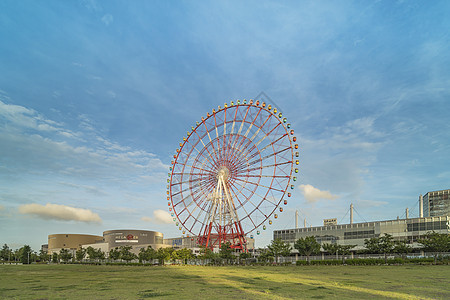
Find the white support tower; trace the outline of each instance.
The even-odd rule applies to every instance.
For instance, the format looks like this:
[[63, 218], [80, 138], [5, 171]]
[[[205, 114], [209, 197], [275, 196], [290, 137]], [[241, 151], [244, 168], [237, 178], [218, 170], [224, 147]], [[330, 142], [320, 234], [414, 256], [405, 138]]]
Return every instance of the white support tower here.
[[296, 229], [299, 228], [298, 225], [298, 219], [299, 215], [298, 210], [296, 210], [295, 215], [295, 227]]
[[351, 202], [350, 207], [350, 224], [353, 224], [353, 205]]
[[420, 195], [419, 198], [419, 217], [422, 218], [423, 218], [423, 195]]

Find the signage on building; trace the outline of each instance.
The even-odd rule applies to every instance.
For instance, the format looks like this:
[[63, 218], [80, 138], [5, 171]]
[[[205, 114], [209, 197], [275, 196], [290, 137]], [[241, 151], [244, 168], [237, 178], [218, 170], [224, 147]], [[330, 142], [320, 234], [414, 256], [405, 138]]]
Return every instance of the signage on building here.
[[137, 235], [127, 234], [129, 235], [120, 235], [116, 236], [116, 242], [137, 242], [139, 238]]
[[333, 218], [329, 219], [323, 219], [323, 225], [326, 226], [337, 225], [337, 218]]

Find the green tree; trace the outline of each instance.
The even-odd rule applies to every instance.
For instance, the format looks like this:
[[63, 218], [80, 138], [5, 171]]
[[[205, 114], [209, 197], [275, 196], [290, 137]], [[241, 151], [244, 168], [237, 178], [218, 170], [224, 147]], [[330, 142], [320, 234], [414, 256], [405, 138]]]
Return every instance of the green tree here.
[[137, 256], [129, 250], [133, 249], [132, 248], [132, 246], [121, 246], [120, 249], [120, 258], [125, 261], [128, 262], [132, 260], [137, 258]]
[[366, 239], [365, 238], [364, 243], [366, 250], [367, 253], [374, 254], [380, 253], [379, 238], [373, 237], [374, 238]]
[[64, 261], [66, 263], [70, 260], [71, 260], [73, 256], [68, 249], [64, 249], [64, 248], [60, 250], [59, 255], [60, 259]]
[[120, 257], [120, 252], [118, 248], [119, 247], [115, 247], [115, 248], [110, 249], [109, 254], [109, 259], [113, 260], [114, 261], [118, 260]]
[[31, 253], [32, 255], [32, 250], [30, 246], [28, 245], [24, 245], [23, 247], [19, 249], [19, 257], [22, 264], [29, 264], [32, 262]]
[[309, 264], [309, 256], [312, 254], [316, 254], [320, 252], [320, 245], [313, 236], [309, 236], [307, 237], [298, 239], [294, 244], [294, 248], [298, 250], [301, 255], [303, 255], [307, 256], [307, 260]]
[[172, 247], [164, 248], [160, 247], [156, 252], [156, 257], [159, 261], [159, 264], [165, 265], [165, 261], [168, 261], [172, 259], [174, 250]]
[[105, 258], [105, 254], [99, 247], [95, 252], [95, 256], [98, 260], [103, 261]]
[[80, 262], [85, 258], [86, 254], [86, 249], [82, 248], [81, 248], [76, 251], [75, 256], [76, 260]]
[[243, 260], [244, 262], [245, 265], [247, 261], [247, 259], [251, 258], [251, 254], [247, 252], [241, 252], [239, 255], [239, 259], [241, 264]]
[[443, 234], [437, 233], [433, 231], [434, 232], [428, 232], [423, 238], [419, 240], [419, 242], [422, 246], [424, 251], [433, 253], [434, 257], [434, 264], [438, 263], [437, 262], [437, 257], [439, 253], [450, 251], [450, 235], [448, 234]]
[[387, 264], [387, 255], [391, 253], [393, 253], [395, 244], [392, 235], [388, 234], [384, 234], [383, 236], [379, 237], [379, 248], [380, 252], [384, 254], [385, 260], [385, 264]]
[[52, 255], [52, 262], [54, 263], [58, 263], [59, 261], [58, 255], [55, 251]]
[[50, 258], [50, 255], [49, 257], [48, 252], [41, 249], [39, 253], [39, 257], [40, 261], [43, 261], [48, 262]]
[[235, 256], [233, 254], [233, 250], [231, 247], [231, 243], [229, 242], [225, 242], [220, 245], [219, 254], [220, 258], [224, 259], [228, 264]]
[[86, 253], [88, 256], [90, 261], [95, 260], [96, 258], [96, 250], [92, 247], [90, 246], [86, 248]]
[[404, 259], [408, 253], [412, 252], [412, 246], [408, 244], [404, 241], [395, 241], [394, 246], [394, 253], [401, 255]]
[[351, 249], [352, 249], [357, 245], [338, 245], [338, 253], [341, 253], [342, 255], [342, 260], [343, 264], [345, 264], [345, 260], [346, 256], [347, 255], [351, 254]]
[[258, 252], [259, 252], [258, 261], [265, 262], [272, 262], [274, 258], [273, 253], [268, 249], [262, 249], [260, 248]]
[[94, 248], [90, 246], [86, 248], [86, 253], [88, 256], [90, 261], [94, 260], [95, 261], [104, 260], [105, 258], [105, 254], [100, 248], [96, 249], [94, 249]]
[[330, 254], [333, 255], [337, 255], [339, 252], [339, 245], [334, 243], [326, 243], [322, 244], [322, 247], [325, 252]]
[[156, 251], [150, 246], [149, 246], [145, 249], [146, 248], [141, 248], [139, 254], [138, 253], [139, 262], [150, 261], [156, 258]]
[[5, 243], [0, 251], [0, 259], [4, 261], [9, 261], [11, 257], [11, 250], [6, 243]]
[[200, 247], [199, 256], [198, 256], [199, 258], [204, 260], [207, 259], [212, 259], [213, 257], [213, 251], [208, 247], [201, 245]]
[[269, 246], [268, 244], [268, 249], [271, 253], [274, 258], [275, 258], [275, 262], [278, 263], [278, 259], [280, 256], [283, 257], [289, 256], [292, 248], [289, 243], [285, 242], [283, 242], [281, 238], [280, 238], [273, 240], [271, 244]]
[[187, 264], [188, 259], [190, 259], [194, 258], [194, 257], [193, 253], [191, 249], [183, 248], [176, 251], [175, 252], [176, 257], [182, 260], [184, 264]]

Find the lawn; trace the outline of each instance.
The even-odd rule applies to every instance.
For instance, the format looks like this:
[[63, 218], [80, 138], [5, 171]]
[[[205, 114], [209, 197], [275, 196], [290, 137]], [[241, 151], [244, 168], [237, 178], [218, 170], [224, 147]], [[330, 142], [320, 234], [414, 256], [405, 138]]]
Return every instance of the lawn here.
[[371, 266], [305, 266], [253, 267], [231, 266], [224, 267], [190, 266], [156, 266], [152, 267], [73, 265], [0, 265], [0, 299], [138, 299], [151, 298], [186, 299], [319, 299], [450, 299], [450, 266], [445, 265]]

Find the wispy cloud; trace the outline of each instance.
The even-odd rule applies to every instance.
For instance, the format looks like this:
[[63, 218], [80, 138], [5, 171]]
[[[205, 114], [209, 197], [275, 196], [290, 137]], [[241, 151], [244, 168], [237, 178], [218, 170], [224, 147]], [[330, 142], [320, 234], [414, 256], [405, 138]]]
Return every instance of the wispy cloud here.
[[338, 196], [332, 194], [328, 191], [322, 191], [309, 184], [303, 185], [305, 184], [303, 184], [299, 186], [299, 187], [302, 192], [303, 195], [307, 201], [311, 203], [316, 202], [320, 200], [333, 200], [339, 197]]
[[26, 214], [36, 216], [43, 219], [50, 220], [75, 221], [93, 223], [101, 223], [102, 221], [98, 214], [93, 212], [88, 209], [77, 208], [64, 205], [55, 204], [47, 203], [46, 205], [42, 205], [34, 203], [19, 206], [19, 212], [22, 214]]
[[114, 20], [113, 16], [110, 14], [105, 14], [101, 19], [102, 22], [107, 26], [111, 24]]
[[103, 196], [108, 195], [104, 192], [99, 188], [95, 186], [90, 186], [77, 184], [65, 182], [60, 182], [61, 185], [74, 188], [83, 190], [88, 193], [98, 196]]
[[172, 224], [173, 222], [171, 215], [166, 211], [162, 210], [155, 210], [153, 213], [153, 217], [151, 217], [145, 216], [141, 218], [142, 221], [149, 222], [157, 224]]
[[0, 99], [0, 143], [5, 146], [0, 148], [0, 156], [9, 161], [15, 161], [14, 167], [5, 165], [6, 169], [37, 172], [55, 172], [67, 175], [80, 175], [90, 177], [123, 179], [127, 177], [151, 176], [165, 172], [169, 168], [155, 155], [142, 150], [135, 150], [104, 138], [98, 133], [94, 122], [84, 115], [80, 116], [80, 131], [75, 132], [68, 129], [62, 124], [53, 121], [31, 109], [18, 105], [4, 103]]

